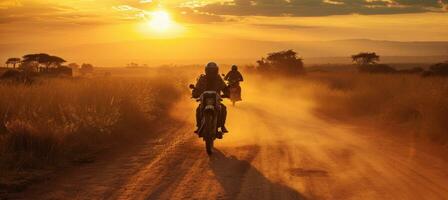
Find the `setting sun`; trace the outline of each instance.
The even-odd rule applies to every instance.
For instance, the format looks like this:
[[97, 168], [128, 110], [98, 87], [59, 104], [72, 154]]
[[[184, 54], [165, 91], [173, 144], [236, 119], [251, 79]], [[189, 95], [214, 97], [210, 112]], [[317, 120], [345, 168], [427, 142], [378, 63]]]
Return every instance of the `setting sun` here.
[[150, 26], [153, 30], [162, 32], [167, 30], [171, 27], [173, 22], [172, 22], [170, 14], [168, 12], [161, 10], [157, 11], [155, 11], [151, 13], [151, 17], [152, 17], [149, 23]]

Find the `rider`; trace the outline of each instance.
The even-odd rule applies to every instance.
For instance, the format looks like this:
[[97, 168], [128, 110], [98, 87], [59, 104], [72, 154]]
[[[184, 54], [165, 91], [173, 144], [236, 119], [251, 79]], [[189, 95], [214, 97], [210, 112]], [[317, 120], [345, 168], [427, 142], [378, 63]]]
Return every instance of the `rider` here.
[[239, 84], [239, 82], [241, 82], [243, 81], [243, 77], [241, 73], [238, 71], [238, 67], [235, 65], [234, 64], [231, 68], [231, 69], [223, 79], [229, 82], [229, 85], [235, 86], [239, 89], [238, 90], [239, 97], [241, 97], [241, 88]]
[[[198, 79], [194, 89], [193, 88], [192, 94], [193, 98], [199, 98], [201, 94], [205, 91], [215, 91], [219, 94], [224, 91], [227, 86], [220, 76], [219, 73], [219, 68], [217, 64], [213, 62], [211, 62], [206, 65], [205, 70], [205, 75], [202, 74]], [[228, 131], [225, 126], [226, 117], [227, 113], [226, 106], [220, 102], [220, 107], [221, 107], [218, 125], [221, 129], [221, 133], [227, 133]], [[201, 113], [200, 106], [196, 110], [196, 124], [197, 128], [194, 133], [198, 133], [201, 118], [200, 115]]]

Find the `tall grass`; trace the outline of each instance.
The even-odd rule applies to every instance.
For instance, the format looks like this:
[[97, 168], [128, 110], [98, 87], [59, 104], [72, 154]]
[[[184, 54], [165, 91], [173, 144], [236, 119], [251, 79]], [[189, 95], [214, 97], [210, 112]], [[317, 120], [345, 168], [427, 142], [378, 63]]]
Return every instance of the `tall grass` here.
[[14, 168], [18, 169], [37, 168], [47, 165], [53, 165], [74, 159], [81, 154], [92, 150], [104, 141], [116, 137], [126, 137], [140, 130], [145, 130], [152, 125], [155, 120], [167, 114], [170, 107], [179, 97], [181, 93], [180, 86], [181, 82], [173, 76], [158, 75], [147, 77], [116, 77], [70, 80], [72, 79], [56, 79], [40, 80], [35, 84], [29, 86], [23, 85], [0, 84], [0, 146], [0, 168]]
[[419, 76], [409, 75], [378, 75], [350, 73], [325, 73], [321, 74], [311, 74], [308, 79], [319, 83], [322, 87], [314, 92], [317, 103], [316, 111], [335, 118], [344, 119], [368, 121], [372, 122], [378, 125], [386, 125], [390, 127], [399, 127], [406, 132], [412, 133], [424, 138], [446, 145], [448, 144], [448, 79], [442, 78], [423, 78]]

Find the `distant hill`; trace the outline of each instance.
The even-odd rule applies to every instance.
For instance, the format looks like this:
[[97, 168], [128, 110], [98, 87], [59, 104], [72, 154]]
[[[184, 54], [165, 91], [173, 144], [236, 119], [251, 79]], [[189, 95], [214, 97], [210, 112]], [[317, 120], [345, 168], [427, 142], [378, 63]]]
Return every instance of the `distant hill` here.
[[[103, 66], [123, 66], [130, 62], [142, 64], [183, 64], [202, 63], [212, 60], [227, 63], [254, 63], [259, 58], [269, 52], [287, 49], [294, 49], [304, 58], [306, 63], [350, 63], [349, 56], [355, 53], [363, 51], [374, 51], [383, 57], [384, 62], [437, 62], [448, 59], [448, 41], [420, 42], [408, 42], [384, 41], [361, 39], [325, 41], [297, 41], [287, 42], [263, 41], [240, 39], [221, 39], [199, 38], [192, 39], [184, 38], [182, 39], [158, 39], [109, 43], [89, 44], [59, 48], [51, 47], [44, 48], [39, 51], [62, 56], [70, 61], [83, 62], [89, 62]], [[28, 49], [26, 44], [0, 44], [0, 59], [4, 60], [8, 57], [37, 52], [36, 49]]]

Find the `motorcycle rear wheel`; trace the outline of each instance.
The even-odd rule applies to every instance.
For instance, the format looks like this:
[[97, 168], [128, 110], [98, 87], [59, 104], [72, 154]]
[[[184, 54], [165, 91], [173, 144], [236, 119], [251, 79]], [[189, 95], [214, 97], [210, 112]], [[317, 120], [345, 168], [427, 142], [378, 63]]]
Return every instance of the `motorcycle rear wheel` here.
[[212, 155], [213, 151], [212, 151], [214, 146], [214, 142], [216, 131], [216, 125], [213, 124], [214, 119], [213, 118], [213, 114], [205, 114], [205, 121], [204, 134], [203, 133], [204, 138], [206, 151], [208, 155]]
[[208, 139], [205, 141], [206, 151], [208, 155], [212, 155], [213, 151], [214, 141], [213, 139]]

